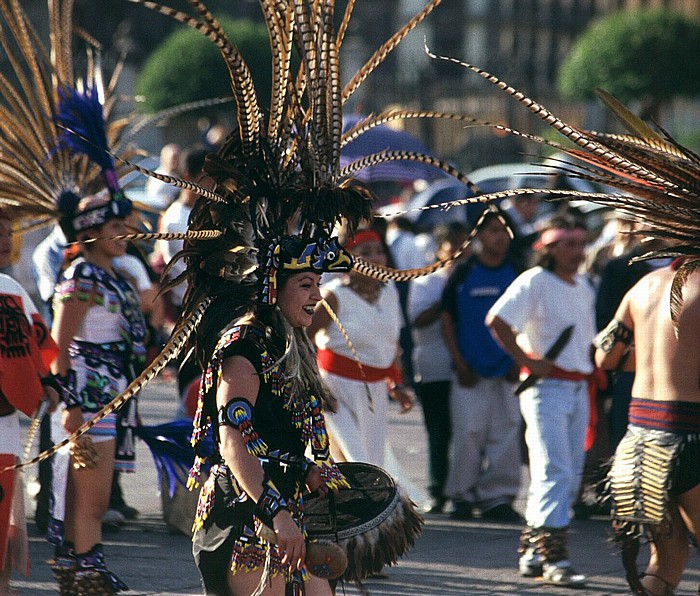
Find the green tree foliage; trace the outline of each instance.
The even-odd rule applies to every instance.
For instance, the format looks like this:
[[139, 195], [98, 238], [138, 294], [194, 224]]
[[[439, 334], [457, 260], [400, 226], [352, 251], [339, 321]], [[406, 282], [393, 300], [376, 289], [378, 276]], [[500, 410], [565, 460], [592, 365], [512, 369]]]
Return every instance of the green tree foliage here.
[[[187, 102], [218, 97], [231, 96], [232, 92], [228, 70], [219, 49], [202, 34], [192, 29], [188, 28], [174, 32], [154, 51], [144, 65], [136, 84], [136, 93], [144, 97], [144, 111], [153, 112]], [[221, 18], [219, 22], [229, 38], [239, 50], [252, 73], [259, 99], [262, 105], [268, 106], [271, 90], [271, 55], [267, 30], [264, 25], [245, 20]]]
[[596, 22], [577, 39], [559, 74], [559, 90], [566, 99], [592, 99], [595, 87], [601, 87], [623, 102], [638, 100], [648, 104], [659, 104], [675, 96], [691, 96], [700, 92], [700, 23], [683, 15], [662, 10], [643, 10], [643, 11], [615, 13]]

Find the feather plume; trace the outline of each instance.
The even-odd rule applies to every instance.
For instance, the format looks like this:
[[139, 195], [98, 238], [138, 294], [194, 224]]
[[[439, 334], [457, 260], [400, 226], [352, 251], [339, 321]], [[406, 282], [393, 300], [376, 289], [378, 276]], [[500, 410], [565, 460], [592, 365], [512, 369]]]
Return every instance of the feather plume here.
[[109, 151], [103, 109], [97, 88], [93, 87], [82, 93], [73, 88], [58, 88], [60, 101], [58, 112], [55, 116], [55, 120], [65, 130], [60, 138], [61, 146], [70, 150], [77, 154], [85, 154], [93, 162], [97, 164], [104, 170], [114, 170], [114, 164]]
[[[645, 224], [642, 232], [646, 237], [664, 239], [668, 247], [647, 253], [642, 258], [655, 258], [663, 255], [687, 258], [686, 267], [678, 270], [674, 281], [671, 302], [671, 316], [676, 327], [682, 308], [682, 286], [689, 275], [697, 270], [697, 260], [700, 254], [700, 157], [679, 143], [660, 127], [653, 129], [607, 92], [598, 89], [598, 96], [630, 133], [622, 135], [585, 130], [568, 124], [546, 108], [490, 73], [473, 65], [454, 58], [434, 55], [426, 46], [426, 51], [430, 57], [455, 63], [479, 75], [512, 97], [535, 115], [577, 146], [572, 149], [504, 127], [496, 127], [511, 133], [554, 146], [574, 157], [583, 167], [573, 166], [576, 176], [619, 189], [622, 193], [582, 197], [606, 206], [622, 209]], [[555, 194], [550, 190], [542, 190], [543, 194]]]

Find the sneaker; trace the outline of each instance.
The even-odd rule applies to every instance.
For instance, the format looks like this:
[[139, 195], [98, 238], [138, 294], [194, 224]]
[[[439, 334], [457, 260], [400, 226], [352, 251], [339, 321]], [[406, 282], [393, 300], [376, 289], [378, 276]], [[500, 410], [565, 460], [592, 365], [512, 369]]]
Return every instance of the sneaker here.
[[454, 509], [450, 515], [451, 519], [462, 520], [470, 520], [474, 518], [473, 511], [473, 506], [470, 502], [462, 501], [454, 501]]
[[102, 522], [102, 527], [103, 531], [107, 532], [111, 532], [118, 531], [123, 524], [125, 523], [126, 519], [118, 510], [114, 509], [108, 509], [103, 517]]
[[117, 511], [122, 514], [125, 519], [130, 520], [136, 519], [139, 515], [139, 511], [135, 508], [124, 503], [110, 508]]
[[443, 513], [446, 501], [446, 497], [433, 497], [424, 505], [423, 509], [424, 513], [433, 514], [439, 514]]
[[542, 575], [543, 582], [546, 584], [572, 588], [579, 588], [585, 586], [587, 579], [585, 575], [577, 573], [568, 561], [561, 561], [551, 564], [545, 564], [543, 568]]
[[543, 561], [541, 556], [533, 551], [535, 550], [530, 548], [519, 558], [519, 572], [522, 577], [540, 577], [543, 573]]
[[523, 520], [522, 516], [512, 508], [511, 504], [501, 503], [481, 513], [481, 518], [487, 520], [501, 522], [522, 522]]

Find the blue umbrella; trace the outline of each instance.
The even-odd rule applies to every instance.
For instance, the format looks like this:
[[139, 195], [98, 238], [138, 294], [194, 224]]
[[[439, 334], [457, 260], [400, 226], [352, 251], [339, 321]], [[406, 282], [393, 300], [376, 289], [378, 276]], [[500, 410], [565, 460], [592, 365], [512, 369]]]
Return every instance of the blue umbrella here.
[[[380, 125], [370, 129], [343, 147], [341, 153], [341, 168], [366, 156], [388, 150], [395, 150], [408, 151], [429, 154], [429, 148], [419, 140], [410, 134], [392, 129], [384, 125]], [[365, 182], [411, 182], [418, 179], [433, 180], [444, 175], [441, 170], [432, 166], [415, 161], [405, 160], [397, 160], [367, 167], [354, 173], [354, 177]], [[356, 115], [345, 116], [343, 122], [343, 133], [349, 130], [364, 117]]]

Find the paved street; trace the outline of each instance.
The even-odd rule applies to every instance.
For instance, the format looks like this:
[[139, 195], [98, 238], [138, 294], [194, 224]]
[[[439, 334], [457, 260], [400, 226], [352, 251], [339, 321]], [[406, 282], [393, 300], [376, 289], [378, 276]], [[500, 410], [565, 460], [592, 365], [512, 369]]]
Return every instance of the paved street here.
[[[574, 591], [546, 586], [531, 579], [521, 578], [516, 571], [516, 550], [520, 529], [519, 525], [486, 523], [479, 521], [457, 522], [444, 515], [427, 516], [425, 531], [412, 552], [398, 566], [388, 569], [386, 578], [368, 581], [366, 587], [372, 595], [416, 596], [421, 595], [461, 596], [490, 594], [505, 595], [547, 595], [572, 594], [590, 596], [627, 593], [619, 557], [607, 542], [609, 525], [602, 519], [574, 522], [571, 529], [571, 553], [577, 568], [590, 577], [589, 587]], [[162, 518], [154, 464], [146, 446], [139, 442], [138, 473], [124, 478], [123, 485], [128, 503], [141, 510], [141, 517], [115, 533], [105, 534], [104, 539], [108, 565], [131, 587], [131, 594], [167, 596], [200, 594], [198, 578], [190, 552], [190, 538], [169, 531]], [[391, 440], [401, 465], [415, 485], [421, 487], [426, 484], [426, 443], [420, 409], [405, 415], [392, 415]], [[32, 568], [31, 578], [12, 582], [23, 594], [40, 596], [57, 592], [46, 562], [51, 552], [43, 537], [37, 536], [30, 521]], [[146, 389], [141, 401], [141, 411], [146, 424], [155, 424], [171, 420], [176, 409], [174, 385], [157, 379]], [[681, 595], [696, 594], [700, 580], [700, 562], [697, 553], [693, 553], [690, 567], [677, 593]], [[362, 593], [354, 586], [348, 585], [337, 592], [351, 596]], [[646, 561], [646, 551], [642, 551], [639, 561]], [[522, 497], [516, 506], [522, 509]]]

